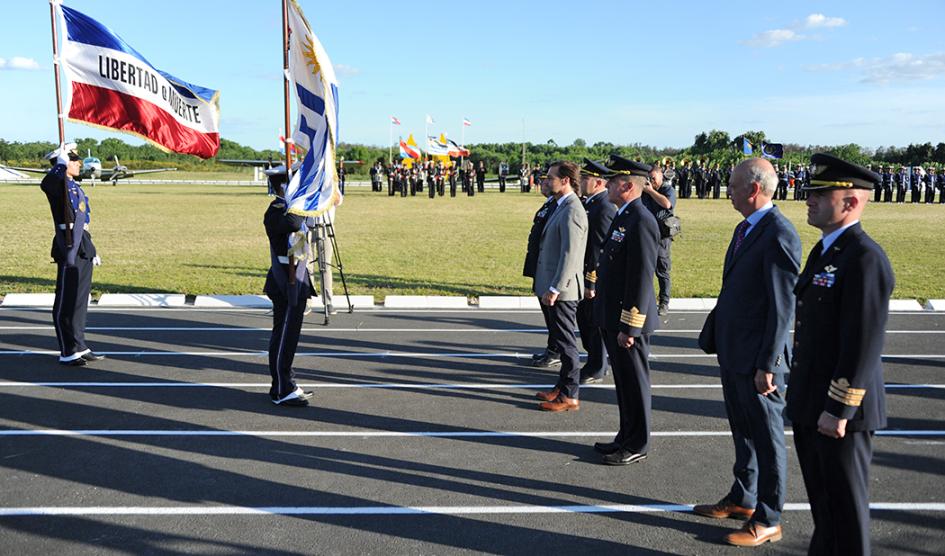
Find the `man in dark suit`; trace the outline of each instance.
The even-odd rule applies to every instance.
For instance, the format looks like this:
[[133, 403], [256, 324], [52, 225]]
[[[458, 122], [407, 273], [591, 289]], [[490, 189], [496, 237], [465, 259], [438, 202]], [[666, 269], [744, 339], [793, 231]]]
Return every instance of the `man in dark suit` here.
[[540, 392], [535, 396], [541, 400], [540, 409], [553, 412], [578, 410], [580, 372], [577, 339], [575, 335], [577, 304], [583, 296], [584, 278], [583, 268], [587, 238], [587, 216], [583, 206], [575, 191], [580, 182], [580, 169], [572, 162], [559, 162], [551, 165], [546, 181], [558, 207], [548, 220], [542, 233], [534, 283], [534, 292], [540, 299], [541, 304], [547, 307], [549, 330], [552, 343], [561, 357], [561, 367], [558, 380], [551, 391]]
[[[523, 276], [535, 279], [541, 236], [547, 222], [557, 208], [557, 204], [554, 197], [549, 192], [547, 180], [539, 179], [538, 183], [542, 194], [547, 198], [533, 218], [533, 223], [527, 241], [527, 249], [523, 269]], [[556, 347], [552, 343], [550, 333], [547, 337], [546, 347], [543, 352], [532, 356], [531, 365], [541, 368], [546, 368], [561, 364], [561, 359]], [[547, 307], [542, 304], [541, 308], [547, 330], [550, 326]], [[475, 190], [470, 188], [470, 194]]]
[[577, 312], [577, 321], [582, 344], [587, 354], [587, 360], [580, 372], [580, 384], [600, 383], [607, 372], [607, 362], [605, 356], [605, 348], [600, 329], [594, 321], [593, 309], [597, 277], [597, 267], [602, 245], [606, 239], [617, 208], [609, 201], [606, 186], [607, 179], [603, 176], [609, 171], [606, 167], [597, 162], [586, 159], [582, 172], [581, 185], [588, 222], [588, 230], [584, 264], [584, 282], [585, 290], [583, 299], [579, 302]]
[[58, 265], [53, 310], [53, 322], [60, 350], [59, 364], [70, 366], [83, 366], [90, 362], [100, 360], [105, 356], [93, 352], [87, 345], [84, 336], [93, 269], [98, 263], [96, 250], [88, 230], [91, 221], [89, 200], [76, 180], [81, 172], [83, 162], [75, 151], [76, 143], [66, 143], [46, 156], [53, 166], [41, 183], [41, 188], [48, 200], [54, 225], [54, 236], [50, 255]]
[[787, 475], [783, 417], [784, 401], [784, 376], [789, 367], [791, 326], [793, 319], [795, 286], [801, 258], [801, 242], [794, 227], [771, 201], [777, 192], [779, 177], [770, 163], [763, 159], [748, 159], [737, 166], [728, 183], [734, 208], [745, 218], [736, 228], [725, 258], [721, 290], [716, 307], [708, 315], [699, 339], [700, 347], [707, 353], [717, 353], [726, 411], [735, 446], [734, 480], [728, 493], [716, 504], [694, 506], [695, 514], [720, 519], [734, 517], [747, 519], [742, 528], [726, 535], [723, 541], [738, 546], [756, 546], [781, 539], [780, 513], [783, 509]]
[[270, 247], [271, 266], [267, 275], [264, 290], [273, 303], [273, 326], [269, 344], [269, 368], [272, 380], [269, 396], [274, 405], [306, 407], [313, 393], [304, 391], [295, 384], [292, 366], [301, 330], [306, 301], [315, 294], [305, 262], [308, 256], [308, 249], [305, 239], [305, 219], [299, 215], [288, 213], [283, 194], [286, 175], [283, 171], [269, 174], [270, 185], [276, 196], [267, 209], [263, 221]]
[[883, 249], [870, 238], [858, 223], [874, 184], [880, 178], [877, 174], [832, 156], [818, 153], [810, 157], [814, 167], [808, 192], [808, 223], [822, 231], [822, 239], [812, 249], [794, 292], [797, 296], [794, 353], [787, 397], [787, 414], [793, 424], [795, 445], [811, 507], [814, 529], [809, 549], [810, 554], [869, 554], [869, 474], [873, 432], [886, 426], [884, 381], [881, 357], [890, 298], [894, 285], [894, 274]]
[[603, 454], [603, 463], [610, 465], [627, 465], [646, 459], [651, 425], [651, 401], [648, 359], [649, 353], [649, 339], [658, 322], [656, 301], [653, 286], [660, 233], [656, 219], [639, 200], [651, 169], [648, 165], [613, 156], [608, 165], [610, 171], [607, 185], [609, 201], [619, 208], [612, 223], [599, 260], [594, 311], [595, 320], [602, 331], [614, 377], [619, 414], [619, 430], [613, 442], [596, 443], [594, 449]]

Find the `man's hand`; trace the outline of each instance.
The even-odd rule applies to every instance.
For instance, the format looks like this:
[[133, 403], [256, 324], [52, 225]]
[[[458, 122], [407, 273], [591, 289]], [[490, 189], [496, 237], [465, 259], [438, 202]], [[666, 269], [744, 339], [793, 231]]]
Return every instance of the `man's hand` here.
[[832, 415], [825, 411], [823, 411], [820, 416], [817, 423], [817, 428], [819, 433], [831, 438], [839, 439], [845, 437], [845, 428], [847, 423], [847, 419], [840, 419]]
[[589, 300], [594, 299], [596, 294], [595, 291], [596, 290], [592, 290], [588, 289], [590, 290], [585, 290], [584, 297], [585, 299]]
[[754, 382], [757, 392], [766, 396], [776, 390], [777, 388], [774, 384], [774, 375], [775, 374], [758, 369], [754, 377]]
[[617, 346], [625, 349], [629, 349], [633, 347], [634, 343], [634, 338], [630, 336], [623, 332], [619, 332], [617, 338]]
[[558, 293], [552, 292], [550, 291], [542, 296], [541, 301], [543, 305], [549, 306], [553, 306], [559, 295]]

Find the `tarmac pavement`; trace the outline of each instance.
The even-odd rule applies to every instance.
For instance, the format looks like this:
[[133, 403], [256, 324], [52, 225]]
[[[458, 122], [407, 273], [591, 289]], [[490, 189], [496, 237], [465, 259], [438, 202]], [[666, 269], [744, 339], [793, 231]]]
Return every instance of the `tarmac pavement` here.
[[[581, 390], [581, 411], [555, 415], [538, 411], [533, 392], [553, 385], [557, 371], [527, 367], [530, 355], [544, 346], [541, 314], [536, 311], [398, 311], [378, 309], [334, 316], [327, 328], [318, 314], [307, 319], [295, 364], [299, 383], [316, 391], [311, 408], [275, 407], [269, 401], [266, 350], [272, 318], [265, 311], [176, 309], [114, 310], [92, 308], [86, 333], [91, 347], [109, 358], [78, 369], [57, 365], [55, 335], [48, 310], [0, 309], [0, 553], [259, 554], [321, 554], [598, 553], [712, 554], [738, 551], [717, 541], [740, 522], [707, 520], [691, 513], [691, 505], [716, 501], [729, 489], [733, 453], [715, 358], [700, 353], [695, 342], [706, 313], [672, 313], [652, 340], [653, 436], [648, 460], [628, 467], [604, 467], [590, 445], [611, 439], [617, 424], [612, 380]], [[942, 554], [945, 525], [945, 313], [893, 313], [884, 350], [890, 427], [875, 438], [871, 483], [873, 547], [876, 553]], [[758, 553], [805, 554], [813, 525], [790, 437], [787, 505], [782, 542], [756, 549]]]

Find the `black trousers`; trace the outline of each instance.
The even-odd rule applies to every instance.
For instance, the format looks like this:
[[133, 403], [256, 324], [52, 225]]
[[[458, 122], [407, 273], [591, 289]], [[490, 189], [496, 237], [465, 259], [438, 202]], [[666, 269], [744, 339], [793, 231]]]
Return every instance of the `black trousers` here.
[[292, 367], [299, 340], [309, 288], [305, 287], [295, 288], [298, 298], [293, 303], [280, 291], [268, 294], [273, 304], [273, 326], [269, 344], [269, 368], [272, 379], [272, 384], [270, 390], [270, 396], [274, 401], [285, 397], [297, 388]]
[[794, 424], [795, 445], [814, 521], [814, 530], [809, 547], [809, 555], [870, 555], [869, 508], [869, 467], [872, 454], [872, 431], [849, 432], [841, 439], [829, 438], [817, 432], [816, 426]]
[[934, 203], [935, 195], [935, 188], [933, 187], [926, 186], [925, 191], [925, 203]]
[[76, 266], [70, 267], [61, 262], [57, 264], [57, 277], [54, 303], [52, 313], [54, 326], [60, 350], [60, 355], [65, 358], [88, 349], [84, 334], [93, 269], [93, 265], [91, 260], [76, 257]]
[[550, 308], [541, 303], [541, 299], [539, 296], [539, 303], [545, 324], [546, 330], [548, 330], [546, 345], [546, 351], [551, 353], [557, 356], [559, 353], [556, 346], [553, 342], [550, 330], [552, 325], [550, 319], [551, 319]]
[[910, 199], [912, 203], [919, 203], [921, 196], [921, 191], [920, 187], [916, 186], [917, 187], [911, 187], [910, 190], [911, 196], [910, 194]]
[[587, 359], [580, 375], [594, 377], [601, 377], [606, 374], [607, 362], [605, 355], [605, 348], [601, 331], [593, 317], [594, 300], [582, 299], [577, 305], [577, 323], [583, 348], [587, 354]]
[[561, 357], [561, 366], [558, 380], [555, 387], [565, 396], [571, 398], [579, 398], [580, 367], [577, 340], [575, 333], [578, 301], [559, 301], [547, 308], [550, 344]]
[[649, 335], [642, 335], [636, 338], [633, 346], [628, 350], [616, 345], [618, 330], [603, 329], [602, 331], [614, 378], [619, 414], [619, 429], [614, 441], [620, 445], [623, 449], [638, 453], [647, 453], [651, 426], [651, 393], [648, 361], [649, 349]]
[[755, 508], [755, 513], [751, 520], [769, 528], [779, 524], [785, 498], [787, 475], [786, 453], [783, 412], [785, 406], [783, 376], [776, 375], [775, 382], [779, 389], [766, 396], [758, 393], [754, 384], [754, 374], [738, 374], [722, 368], [721, 377], [725, 407], [735, 446], [734, 480], [728, 495], [729, 500], [743, 507]]
[[671, 252], [672, 238], [660, 239], [658, 251], [656, 269], [655, 273], [657, 278], [659, 290], [658, 300], [660, 305], [669, 303], [671, 294], [671, 279], [670, 275], [671, 267]]

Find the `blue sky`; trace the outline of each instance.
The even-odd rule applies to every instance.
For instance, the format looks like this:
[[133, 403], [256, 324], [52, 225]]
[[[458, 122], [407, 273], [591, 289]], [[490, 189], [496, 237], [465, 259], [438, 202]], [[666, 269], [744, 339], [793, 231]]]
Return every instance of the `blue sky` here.
[[[945, 140], [945, 3], [937, 0], [896, 2], [797, 1], [780, 4], [752, 2], [519, 1], [437, 2], [322, 2], [298, 0], [333, 61], [340, 80], [340, 140], [386, 146], [391, 114], [402, 120], [393, 135], [423, 134], [426, 113], [437, 121], [430, 129], [460, 140], [463, 116], [473, 121], [464, 134], [466, 142], [548, 141], [569, 144], [575, 139], [684, 147], [702, 130], [722, 129], [734, 136], [745, 130], [765, 130], [770, 140], [806, 144], [857, 143], [872, 147]], [[274, 148], [282, 129], [280, 0], [201, 0], [195, 1], [73, 0], [63, 2], [108, 26], [161, 69], [188, 81], [220, 90], [222, 136], [258, 148]], [[56, 139], [55, 109], [48, 2], [42, 0], [3, 2], [5, 24], [0, 46], [0, 138], [21, 141]], [[118, 137], [137, 144], [135, 138], [67, 122], [66, 137]]]

